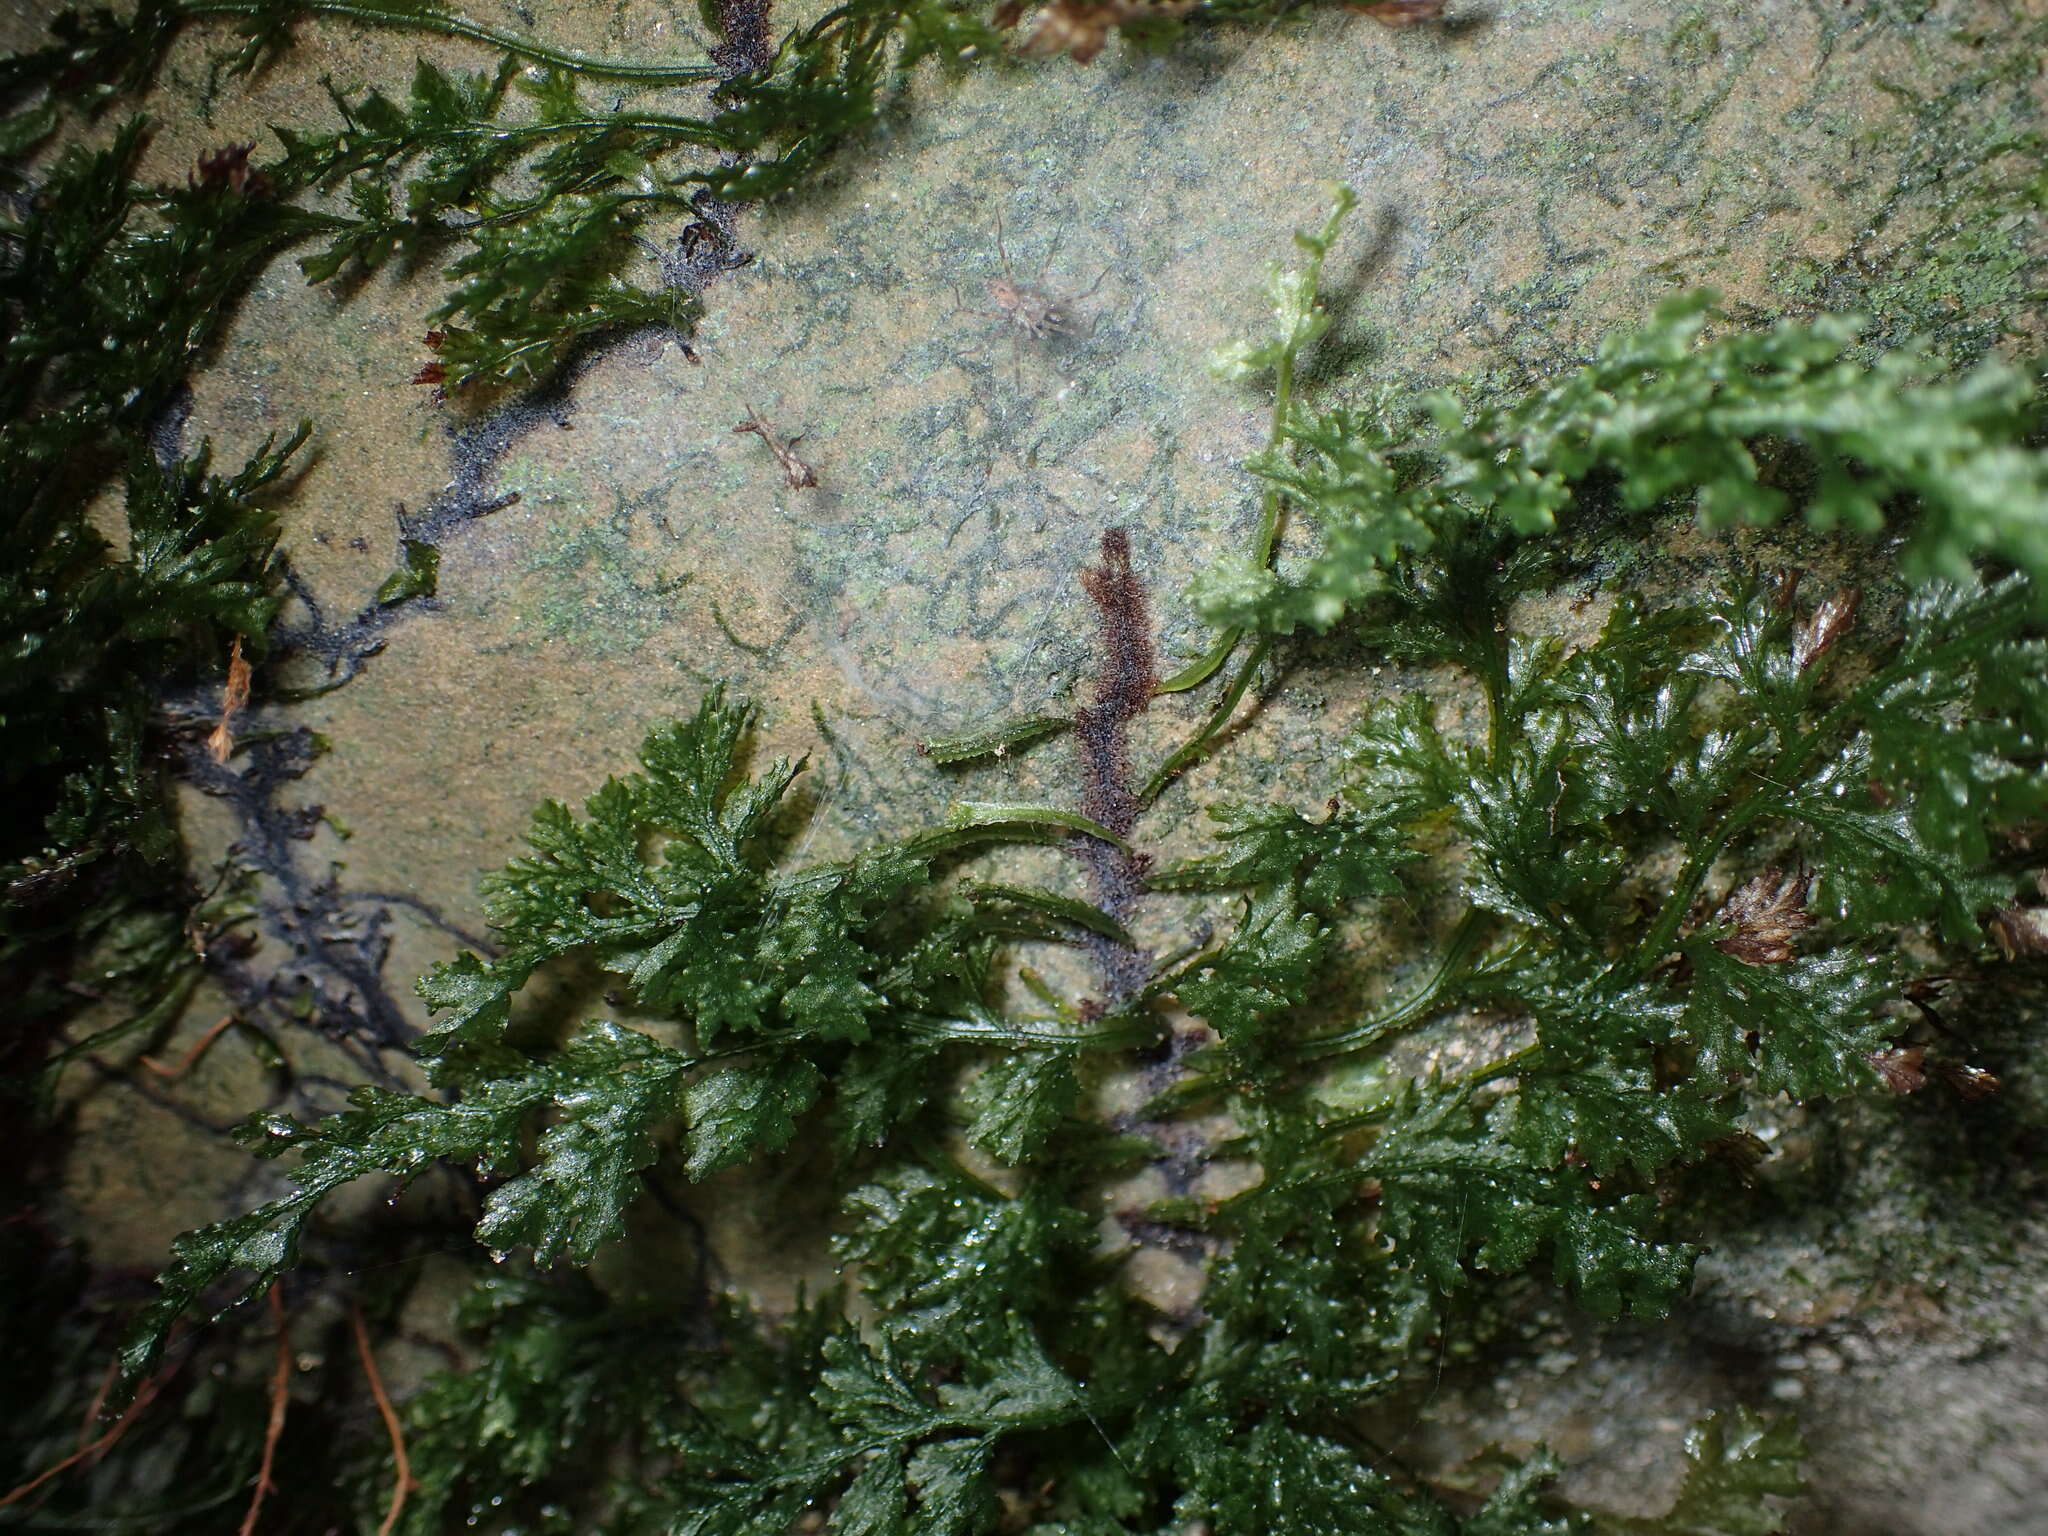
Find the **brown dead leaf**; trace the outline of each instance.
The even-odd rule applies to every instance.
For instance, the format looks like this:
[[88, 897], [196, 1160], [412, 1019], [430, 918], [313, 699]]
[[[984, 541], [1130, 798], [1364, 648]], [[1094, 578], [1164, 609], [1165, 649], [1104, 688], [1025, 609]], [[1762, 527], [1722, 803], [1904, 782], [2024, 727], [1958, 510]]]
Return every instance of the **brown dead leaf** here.
[[1903, 1048], [1890, 1048], [1871, 1053], [1865, 1060], [1891, 1091], [1898, 1094], [1909, 1094], [1924, 1086], [1927, 1079], [1924, 1047], [1915, 1046]]
[[252, 669], [243, 656], [241, 636], [236, 635], [232, 641], [220, 718], [207, 740], [207, 750], [214, 762], [224, 764], [233, 751], [233, 726], [235, 718], [246, 704], [250, 693]]
[[2005, 959], [2032, 958], [2048, 955], [2048, 908], [2029, 908], [2014, 906], [1996, 911], [1989, 920], [1990, 930]]
[[1716, 922], [1733, 926], [1735, 932], [1714, 942], [1716, 948], [1747, 965], [1786, 963], [1793, 958], [1792, 936], [1812, 926], [1814, 919], [1805, 909], [1814, 877], [1804, 872], [1787, 873], [1774, 867], [1759, 874], [1732, 893], [1716, 917]]
[[1089, 63], [1102, 51], [1112, 30], [1137, 22], [1175, 18], [1193, 10], [1197, 0], [1056, 0], [1042, 12], [1035, 28], [1022, 46], [1024, 52], [1046, 56], [1065, 53], [1079, 63]]
[[1802, 672], [1832, 648], [1852, 626], [1861, 598], [1860, 588], [1849, 587], [1821, 602], [1794, 638], [1793, 656], [1796, 667]]

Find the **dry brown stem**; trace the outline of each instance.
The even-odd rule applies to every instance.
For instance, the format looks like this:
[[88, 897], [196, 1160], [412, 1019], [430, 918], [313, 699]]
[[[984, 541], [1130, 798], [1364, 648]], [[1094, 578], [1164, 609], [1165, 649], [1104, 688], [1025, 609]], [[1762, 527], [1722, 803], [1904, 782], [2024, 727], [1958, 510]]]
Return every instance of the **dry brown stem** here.
[[92, 1440], [101, 1409], [117, 1375], [119, 1367], [119, 1356], [110, 1360], [81, 1424], [77, 1449], [83, 1454]]
[[233, 725], [236, 717], [248, 701], [253, 670], [242, 655], [242, 637], [236, 634], [232, 641], [220, 720], [207, 739], [207, 751], [216, 763], [225, 763], [233, 750]]
[[1444, 9], [1444, 0], [1368, 0], [1349, 0], [1348, 8], [1365, 15], [1387, 27], [1398, 29], [1421, 23], [1441, 20]]
[[239, 1531], [239, 1536], [253, 1536], [265, 1495], [277, 1489], [272, 1477], [276, 1448], [281, 1436], [289, 1401], [289, 1379], [291, 1364], [287, 1331], [279, 1283], [274, 1281], [269, 1289], [268, 1299], [276, 1330], [276, 1362], [270, 1386], [269, 1409], [262, 1455], [255, 1490]]
[[236, 1019], [235, 1015], [229, 1014], [205, 1031], [184, 1053], [174, 1065], [167, 1066], [149, 1056], [138, 1057], [139, 1064], [165, 1080], [176, 1080], [191, 1069], [199, 1057]]
[[396, 1526], [408, 1495], [417, 1485], [411, 1474], [400, 1423], [377, 1370], [360, 1307], [351, 1305], [351, 1321], [355, 1340], [366, 1375], [393, 1449], [396, 1474], [396, 1483], [392, 1502], [379, 1528], [378, 1536], [387, 1536]]
[[[113, 1446], [139, 1417], [159, 1390], [168, 1373], [147, 1378], [138, 1388], [135, 1397], [117, 1420], [102, 1434], [47, 1469], [36, 1477], [0, 1497], [0, 1509], [13, 1504], [72, 1466], [103, 1454]], [[105, 1383], [95, 1399], [95, 1410], [107, 1390]]]

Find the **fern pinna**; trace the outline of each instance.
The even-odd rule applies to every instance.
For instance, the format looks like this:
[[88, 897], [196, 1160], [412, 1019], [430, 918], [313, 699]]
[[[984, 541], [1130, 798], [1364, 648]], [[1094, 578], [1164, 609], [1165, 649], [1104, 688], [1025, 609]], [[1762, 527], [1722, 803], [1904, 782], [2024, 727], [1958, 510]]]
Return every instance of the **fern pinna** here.
[[[408, 1181], [439, 1161], [476, 1169], [486, 1189], [474, 1235], [494, 1257], [464, 1311], [485, 1363], [439, 1376], [409, 1404], [416, 1532], [487, 1498], [501, 1528], [733, 1533], [1363, 1533], [1770, 1532], [1800, 1482], [1797, 1434], [1747, 1410], [1703, 1421], [1668, 1516], [1600, 1516], [1559, 1501], [1547, 1451], [1428, 1477], [1382, 1448], [1375, 1426], [1410, 1412], [1481, 1296], [1532, 1269], [1598, 1315], [1657, 1318], [1683, 1301], [1697, 1257], [1702, 1190], [1740, 1199], [1770, 1104], [1987, 1083], [1955, 1039], [1919, 1028], [1943, 966], [2025, 926], [2023, 828], [2043, 812], [2048, 661], [2038, 629], [2048, 461], [2025, 441], [2031, 396], [2010, 369], [1933, 382], [1910, 358], [1857, 367], [1842, 323], [1739, 332], [1703, 296], [1676, 301], [1578, 371], [1518, 400], [1303, 407], [1292, 371], [1323, 330], [1316, 280], [1349, 198], [1272, 285], [1279, 332], [1222, 365], [1281, 382], [1253, 547], [1193, 594], [1219, 634], [1206, 657], [1161, 683], [1129, 536], [1112, 530], [1082, 584], [1101, 616], [1101, 675], [1077, 712], [925, 744], [937, 763], [984, 763], [1071, 734], [1076, 807], [964, 801], [943, 825], [821, 864], [788, 864], [799, 763], [748, 766], [749, 708], [715, 688], [577, 812], [544, 804], [521, 856], [486, 884], [496, 953], [459, 955], [420, 983], [437, 1022], [420, 1047], [435, 1093], [364, 1089], [331, 1120], [256, 1119], [244, 1134], [260, 1155], [293, 1157], [289, 1195], [187, 1237], [125, 1359], [144, 1378], [176, 1317], [258, 1293], [289, 1268], [323, 1199], [370, 1174]], [[689, 1309], [615, 1297], [580, 1273], [670, 1181], [801, 1155], [830, 1173], [843, 1284], [764, 1318], [730, 1295]], [[1373, 657], [1418, 684], [1366, 707], [1328, 755], [1313, 804], [1213, 804], [1210, 852], [1158, 863], [1145, 846], [1189, 791], [1180, 776], [1229, 741], [1246, 699], [1331, 656]], [[1740, 537], [1675, 581], [1640, 559], [1647, 524], [1692, 506], [1708, 529], [1800, 518], [1900, 540], [1896, 561], [1818, 538]], [[604, 973], [615, 1013], [554, 1040], [520, 1027], [520, 991], [565, 956]], [[1214, 680], [1207, 714], [1155, 773], [1131, 759], [1134, 716]], [[1070, 886], [1024, 885], [978, 867], [1023, 840], [1075, 854]], [[1175, 1305], [1128, 1282], [1135, 1254], [1172, 1253], [1198, 1278]], [[1089, 995], [1064, 997], [1025, 961], [1046, 945], [1075, 950]], [[1132, 936], [1138, 917], [1187, 939], [1156, 954]]]

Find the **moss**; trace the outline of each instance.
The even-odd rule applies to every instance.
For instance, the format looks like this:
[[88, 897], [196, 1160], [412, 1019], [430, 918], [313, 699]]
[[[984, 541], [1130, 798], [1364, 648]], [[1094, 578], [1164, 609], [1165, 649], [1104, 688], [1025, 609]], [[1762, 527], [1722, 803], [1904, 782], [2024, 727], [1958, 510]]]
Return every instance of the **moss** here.
[[[2038, 168], [2048, 148], [2035, 95], [2048, 28], [2037, 22], [2019, 36], [1980, 43], [1974, 67], [1946, 89], [1927, 93], [1891, 87], [1904, 134], [1897, 168], [1867, 209], [1852, 240], [1830, 257], [1795, 256], [1773, 263], [1772, 282], [1793, 312], [1846, 311], [1870, 315], [1866, 356], [1911, 343], [1936, 345], [1953, 363], [1968, 363], [2017, 341], [2038, 344], [2048, 306]], [[1860, 133], [1866, 154], [1875, 155], [1901, 141], [1899, 127], [1889, 124]]]

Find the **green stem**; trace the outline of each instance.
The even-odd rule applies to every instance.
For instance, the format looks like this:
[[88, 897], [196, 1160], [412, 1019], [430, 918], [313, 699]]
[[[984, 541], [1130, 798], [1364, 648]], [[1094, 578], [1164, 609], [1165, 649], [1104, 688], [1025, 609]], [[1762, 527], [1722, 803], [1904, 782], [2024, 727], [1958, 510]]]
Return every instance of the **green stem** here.
[[567, 133], [637, 129], [679, 134], [706, 148], [729, 149], [735, 144], [731, 135], [717, 128], [712, 120], [667, 114], [622, 112], [602, 118], [516, 125], [480, 124], [432, 130], [411, 136], [407, 142], [415, 145], [460, 138], [488, 137], [506, 143], [543, 139]]
[[1146, 1001], [1173, 994], [1180, 982], [1214, 962], [1227, 946], [1220, 944], [1207, 944], [1187, 948], [1180, 952], [1169, 962], [1162, 962], [1159, 972], [1146, 986], [1140, 995]]
[[1489, 768], [1497, 773], [1503, 765], [1506, 736], [1504, 725], [1507, 688], [1507, 662], [1501, 646], [1484, 641], [1484, 663], [1480, 670], [1487, 704], [1487, 754]]
[[[1533, 1042], [1505, 1056], [1482, 1065], [1465, 1074], [1444, 1080], [1439, 1086], [1442, 1096], [1433, 1103], [1431, 1114], [1438, 1121], [1470, 1100], [1481, 1087], [1501, 1079], [1521, 1075], [1545, 1050], [1540, 1042]], [[1313, 1182], [1353, 1182], [1362, 1174], [1374, 1176], [1469, 1168], [1488, 1159], [1483, 1151], [1476, 1160], [1470, 1152], [1443, 1156], [1373, 1159], [1369, 1153], [1365, 1162], [1341, 1165], [1311, 1177]], [[1327, 1120], [1317, 1127], [1318, 1140], [1337, 1140], [1356, 1131], [1383, 1129], [1387, 1123], [1387, 1108], [1379, 1106]]]
[[48, 1057], [40, 1068], [39, 1094], [47, 1101], [64, 1066], [74, 1059], [111, 1046], [128, 1037], [167, 1025], [179, 1017], [203, 976], [202, 969], [188, 962], [178, 970], [169, 985], [156, 999], [127, 1018], [72, 1044]]
[[1519, 1076], [1544, 1053], [1542, 1042], [1533, 1042], [1504, 1057], [1477, 1068], [1454, 1081], [1461, 1093], [1467, 1094], [1490, 1083], [1509, 1077]]
[[[522, 58], [596, 77], [670, 86], [720, 79], [721, 71], [712, 64], [669, 65], [601, 58], [528, 40], [450, 12], [423, 6], [394, 9], [365, 0], [294, 0], [289, 10], [304, 15], [336, 16], [369, 25], [424, 31], [480, 42]], [[189, 17], [220, 15], [269, 19], [278, 16], [281, 8], [271, 0], [184, 0], [181, 10]]]
[[[473, 223], [456, 226], [444, 226], [447, 233], [458, 234], [515, 223], [566, 197], [578, 195], [605, 180], [604, 174], [593, 174], [578, 181], [554, 188], [534, 198], [497, 208]], [[669, 205], [694, 209], [691, 198], [677, 192], [658, 190], [646, 192], [622, 193], [610, 199], [607, 212], [637, 204]], [[679, 186], [697, 178], [692, 174], [686, 174], [671, 184]]]
[[[1101, 1030], [1076, 1032], [1056, 1019], [1025, 1019], [1002, 1024], [963, 1020], [916, 1020], [903, 1023], [905, 1032], [927, 1040], [1039, 1050], [1050, 1048], [1118, 1049], [1147, 1044], [1157, 1038], [1158, 1029], [1150, 1024], [1125, 1024]], [[1036, 1031], [1021, 1026], [1048, 1025], [1056, 1027]]]
[[1315, 1061], [1369, 1049], [1433, 1013], [1446, 993], [1468, 976], [1467, 963], [1486, 931], [1487, 915], [1478, 908], [1469, 909], [1454, 932], [1435, 971], [1421, 987], [1384, 1014], [1333, 1034], [1298, 1041], [1285, 1053], [1296, 1060]]
[[[1291, 411], [1293, 384], [1293, 354], [1284, 351], [1276, 364], [1275, 404], [1267, 444], [1268, 452], [1280, 447]], [[1283, 499], [1278, 486], [1269, 482], [1262, 499], [1260, 531], [1256, 551], [1256, 563], [1261, 569], [1270, 563], [1280, 527]]]
[[899, 846], [912, 858], [934, 857], [985, 844], [1009, 844], [1054, 841], [1079, 832], [1129, 852], [1130, 842], [1092, 819], [1052, 807], [1026, 804], [958, 802], [953, 809], [953, 821], [905, 839]]
[[1651, 928], [1620, 972], [1627, 978], [1636, 979], [1648, 974], [1668, 952], [1707, 872], [1723, 847], [1725, 838], [1716, 837], [1696, 849], [1685, 865]]
[[1139, 793], [1140, 807], [1149, 805], [1175, 777], [1200, 760], [1216, 743], [1232, 717], [1257, 668], [1272, 648], [1272, 637], [1263, 637], [1247, 657], [1196, 734], [1165, 761]]
[[[1092, 1031], [1076, 1032], [1057, 1019], [1025, 1019], [1000, 1023], [961, 1019], [916, 1018], [900, 1021], [903, 1032], [923, 1040], [1029, 1050], [1066, 1049], [1125, 1049], [1155, 1043], [1159, 1030], [1149, 1023], [1133, 1023]], [[815, 1044], [815, 1039], [800, 1029], [764, 1035], [687, 1057], [685, 1067], [692, 1070], [787, 1047]], [[1038, 1031], [1024, 1026], [1045, 1025], [1054, 1027]]]
[[[1223, 631], [1208, 651], [1187, 667], [1158, 685], [1155, 691], [1163, 694], [1189, 690], [1206, 681], [1220, 669], [1240, 640], [1244, 631], [1234, 626]], [[1278, 536], [1283, 508], [1281, 490], [1270, 482], [1262, 497], [1259, 529], [1254, 548], [1256, 568], [1263, 569], [1271, 563]], [[1268, 452], [1280, 446], [1291, 408], [1293, 385], [1293, 356], [1284, 352], [1275, 366], [1276, 380], [1275, 403], [1267, 441]]]
[[[1652, 925], [1618, 973], [1627, 978], [1639, 979], [1655, 967], [1669, 951], [1707, 873], [1726, 845], [1770, 808], [1768, 798], [1754, 794], [1731, 809], [1691, 853]], [[1734, 756], [1739, 757], [1743, 749], [1739, 743]]]
[[1066, 1024], [1073, 1024], [1077, 1015], [1052, 988], [1035, 968], [1027, 965], [1019, 965], [1017, 975], [1019, 982], [1039, 1001], [1053, 1010], [1056, 1017]]
[[1242, 631], [1235, 628], [1225, 629], [1207, 652], [1181, 671], [1157, 685], [1156, 692], [1162, 694], [1185, 691], [1198, 686], [1214, 674], [1227, 659], [1241, 637]]

